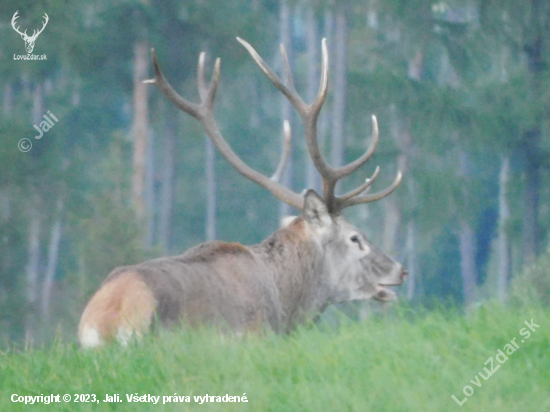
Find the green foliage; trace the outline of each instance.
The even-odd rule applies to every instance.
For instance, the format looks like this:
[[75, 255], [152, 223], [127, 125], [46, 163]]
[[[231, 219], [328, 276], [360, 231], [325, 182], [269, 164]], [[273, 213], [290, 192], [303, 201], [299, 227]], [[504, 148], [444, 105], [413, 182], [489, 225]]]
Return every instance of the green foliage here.
[[98, 168], [98, 173], [95, 177], [97, 192], [91, 191], [86, 199], [89, 213], [77, 226], [74, 233], [75, 237], [79, 233], [86, 234], [78, 241], [76, 249], [81, 257], [79, 276], [83, 278], [86, 285], [82, 291], [87, 296], [96, 288], [116, 266], [135, 264], [152, 257], [156, 253], [144, 247], [144, 227], [137, 222], [133, 208], [129, 203], [130, 195], [130, 174], [129, 163], [124, 159], [131, 156], [131, 146], [121, 135], [113, 134], [113, 140], [108, 157], [102, 161]]
[[[63, 230], [55, 283], [59, 288], [54, 323], [63, 321], [71, 313], [73, 325], [86, 299], [115, 266], [136, 263], [159, 252], [144, 247], [144, 224], [136, 222], [130, 202], [131, 144], [120, 135], [131, 135], [134, 76], [134, 45], [139, 40], [156, 49], [166, 77], [184, 97], [197, 102], [196, 69], [199, 51], [207, 50], [207, 75], [211, 74], [215, 57], [222, 57], [222, 74], [216, 102], [216, 118], [227, 141], [246, 163], [269, 176], [277, 164], [281, 138], [280, 96], [235, 39], [237, 35], [248, 40], [279, 74], [280, 1], [268, 0], [202, 1], [198, 2], [121, 0], [79, 2], [71, 0], [23, 1], [0, 4], [4, 24], [0, 26], [1, 83], [0, 138], [0, 318], [11, 328], [22, 327], [30, 306], [24, 303], [28, 257], [28, 225], [33, 196], [40, 198], [40, 276], [43, 276], [56, 201], [63, 200]], [[539, 231], [547, 237], [550, 219], [548, 174], [550, 91], [547, 35], [543, 35], [543, 60], [537, 76], [526, 64], [526, 51], [538, 28], [528, 24], [533, 5], [545, 2], [489, 1], [481, 2], [409, 0], [323, 2], [309, 1], [314, 10], [319, 37], [327, 36], [331, 59], [334, 64], [334, 28], [327, 27], [328, 13], [346, 12], [349, 29], [346, 124], [346, 160], [351, 161], [363, 154], [371, 126], [370, 114], [377, 114], [381, 133], [379, 149], [367, 166], [341, 184], [341, 193], [359, 184], [380, 164], [382, 172], [372, 191], [388, 185], [404, 156], [408, 165], [403, 184], [394, 194], [401, 216], [396, 252], [403, 256], [404, 227], [412, 218], [418, 231], [417, 242], [421, 297], [461, 301], [460, 258], [456, 239], [459, 219], [467, 221], [476, 232], [480, 250], [490, 250], [494, 235], [484, 216], [496, 216], [498, 175], [503, 155], [512, 161], [508, 197], [511, 213], [508, 226], [515, 267], [521, 266], [523, 207], [525, 157], [523, 137], [528, 130], [540, 126], [542, 141], [537, 156], [541, 177]], [[196, 121], [178, 113], [174, 191], [169, 252], [178, 253], [205, 240], [204, 133]], [[265, 190], [243, 178], [216, 153], [218, 239], [254, 244], [277, 228], [278, 202]], [[149, 89], [150, 129], [154, 130], [154, 192], [157, 203], [150, 215], [154, 225], [159, 217], [167, 101], [152, 85]], [[288, 0], [292, 12], [293, 62], [297, 90], [304, 96], [308, 80], [306, 5]], [[24, 53], [23, 42], [8, 22], [18, 8], [22, 29], [40, 26], [45, 11], [51, 19], [38, 41], [35, 54], [47, 53], [48, 61], [14, 61], [11, 55]], [[385, 201], [346, 212], [379, 246], [383, 238]], [[53, 111], [60, 120], [43, 139], [35, 141], [31, 118], [39, 85], [43, 92], [43, 109]], [[300, 193], [305, 185], [303, 128], [293, 121], [294, 189]], [[521, 275], [535, 292], [541, 299], [546, 289], [542, 265], [536, 265]], [[410, 134], [411, 147], [405, 151], [396, 137], [395, 124]], [[29, 137], [34, 144], [30, 154], [17, 151], [17, 141]], [[330, 117], [334, 86], [332, 82], [323, 115]], [[462, 171], [459, 156], [463, 152], [468, 159], [469, 171]], [[419, 76], [411, 76], [410, 67], [419, 56]], [[539, 23], [548, 18], [546, 5], [541, 10]], [[485, 277], [483, 263], [478, 265], [480, 283]], [[330, 136], [326, 132], [325, 154], [330, 151]]]
[[[373, 317], [362, 323], [346, 323], [337, 332], [303, 329], [290, 336], [247, 336], [241, 339], [230, 336], [221, 336], [213, 330], [184, 331], [162, 331], [126, 348], [114, 345], [91, 351], [81, 351], [73, 344], [57, 342], [41, 349], [19, 351], [14, 348], [0, 353], [0, 409], [14, 411], [34, 410], [85, 411], [119, 410], [124, 411], [184, 410], [319, 411], [450, 411], [458, 408], [451, 395], [463, 400], [462, 388], [468, 384], [476, 391], [460, 409], [466, 411], [537, 412], [548, 410], [550, 403], [548, 396], [550, 361], [548, 356], [550, 313], [537, 307], [524, 307], [519, 310], [490, 304], [475, 310], [465, 317], [455, 312], [417, 312], [402, 308], [389, 316]], [[9, 401], [12, 394], [24, 395], [55, 394], [95, 394], [100, 403], [66, 403], [26, 405]], [[486, 382], [480, 378], [481, 388], [469, 382], [483, 369], [488, 358], [493, 356], [495, 368], [499, 365], [494, 356], [516, 336], [519, 347]], [[126, 393], [157, 396], [190, 395], [191, 403], [133, 404], [127, 402]], [[246, 395], [249, 403], [195, 403], [192, 397], [206, 395]], [[519, 330], [531, 319], [540, 326], [525, 342], [520, 342]], [[122, 402], [115, 404], [102, 402], [107, 394], [119, 394]]]
[[530, 302], [536, 304], [540, 304], [546, 307], [550, 306], [550, 246], [546, 252], [540, 255], [534, 263], [524, 268], [512, 279], [510, 287], [510, 298], [513, 303], [517, 303], [524, 304]]

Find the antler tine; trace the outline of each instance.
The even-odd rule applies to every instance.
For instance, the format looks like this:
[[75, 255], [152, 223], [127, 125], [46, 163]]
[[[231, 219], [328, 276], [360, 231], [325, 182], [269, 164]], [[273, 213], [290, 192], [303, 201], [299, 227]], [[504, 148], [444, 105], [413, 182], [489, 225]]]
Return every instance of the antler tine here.
[[376, 115], [372, 115], [372, 130], [371, 141], [368, 148], [364, 154], [359, 158], [352, 162], [344, 166], [335, 169], [335, 173], [338, 180], [352, 173], [358, 169], [366, 163], [372, 156], [377, 147], [379, 140], [379, 132]]
[[281, 50], [283, 69], [284, 70], [285, 82], [288, 88], [295, 93], [296, 93], [296, 91], [290, 66], [288, 59], [288, 56], [285, 49], [284, 44], [281, 43], [280, 48]]
[[329, 204], [329, 210], [334, 194], [334, 189], [337, 179], [334, 168], [329, 165], [320, 150], [317, 137], [317, 120], [321, 109], [326, 99], [328, 84], [329, 59], [326, 38], [322, 39], [322, 62], [319, 89], [316, 97], [308, 109], [307, 113], [301, 115], [304, 126], [307, 146], [313, 162], [323, 179], [323, 189], [325, 201]]
[[[315, 100], [310, 106], [306, 104], [294, 89], [292, 81], [287, 88], [280, 79], [265, 62], [262, 58], [250, 44], [237, 36], [237, 40], [245, 47], [256, 63], [269, 79], [275, 87], [285, 95], [299, 113], [305, 128], [305, 132], [308, 150], [317, 169], [325, 181], [334, 182], [337, 180], [334, 170], [326, 161], [320, 151], [317, 139], [317, 120], [319, 113], [326, 98], [328, 86], [328, 51], [325, 38], [322, 42], [322, 70], [319, 91]], [[288, 76], [291, 80], [290, 70], [286, 53], [283, 46], [281, 50], [283, 54], [283, 64], [285, 73], [289, 72]], [[329, 188], [333, 183], [327, 185]]]
[[276, 88], [284, 94], [297, 110], [301, 116], [305, 114], [308, 107], [297, 93], [292, 89], [284, 85], [280, 78], [272, 70], [263, 59], [250, 44], [237, 36], [237, 39], [247, 50], [256, 63]]
[[279, 182], [284, 172], [289, 160], [291, 151], [291, 130], [289, 121], [285, 120], [283, 124], [283, 132], [284, 136], [283, 139], [283, 146], [280, 160], [276, 170], [270, 179], [275, 182]]
[[153, 84], [158, 87], [162, 94], [177, 107], [181, 110], [200, 120], [203, 116], [203, 111], [199, 105], [190, 102], [186, 100], [177, 93], [168, 82], [163, 75], [159, 65], [155, 49], [151, 48], [155, 77], [152, 79], [144, 80], [143, 83], [149, 84]]
[[217, 58], [215, 63], [214, 70], [210, 83], [207, 88], [205, 77], [205, 63], [206, 53], [202, 51], [199, 56], [198, 66], [197, 73], [197, 80], [199, 95], [201, 100], [201, 104], [204, 104], [213, 109], [215, 97], [219, 83], [221, 68], [221, 59]]
[[200, 100], [204, 101], [208, 93], [208, 89], [206, 85], [206, 82], [204, 73], [204, 69], [206, 54], [205, 52], [201, 52], [199, 56], [198, 66], [197, 73], [197, 81]]
[[337, 203], [341, 203], [354, 197], [362, 193], [371, 186], [378, 176], [380, 170], [379, 166], [377, 166], [372, 176], [366, 179], [364, 183], [353, 190], [341, 196], [336, 198]]
[[338, 205], [338, 210], [340, 211], [348, 207], [360, 204], [373, 202], [381, 199], [391, 194], [399, 185], [402, 179], [402, 174], [399, 170], [393, 183], [389, 187], [382, 191], [375, 193], [361, 196], [357, 196], [349, 199], [345, 201]]
[[[303, 207], [304, 201], [303, 197], [253, 169], [243, 162], [231, 148], [222, 135], [216, 123], [214, 116], [214, 102], [217, 88], [219, 84], [221, 69], [221, 59], [216, 59], [213, 75], [207, 91], [204, 76], [204, 55], [199, 56], [198, 71], [198, 84], [201, 103], [195, 104], [188, 101], [179, 95], [168, 82], [162, 74], [155, 50], [152, 48], [152, 54], [155, 77], [143, 82], [156, 85], [164, 96], [181, 110], [199, 120], [206, 133], [222, 155], [237, 171], [250, 180], [262, 186], [284, 202], [300, 211]], [[288, 156], [285, 143], [281, 160], [286, 164]]]
[[318, 116], [322, 106], [325, 102], [328, 88], [328, 80], [329, 62], [328, 49], [327, 45], [326, 38], [322, 38], [322, 64], [321, 75], [318, 93], [312, 105]]
[[219, 83], [221, 71], [221, 59], [217, 58], [215, 62], [214, 69], [206, 98], [202, 103], [205, 104], [208, 109], [208, 112], [213, 112], [214, 108], [214, 103], [217, 90]]

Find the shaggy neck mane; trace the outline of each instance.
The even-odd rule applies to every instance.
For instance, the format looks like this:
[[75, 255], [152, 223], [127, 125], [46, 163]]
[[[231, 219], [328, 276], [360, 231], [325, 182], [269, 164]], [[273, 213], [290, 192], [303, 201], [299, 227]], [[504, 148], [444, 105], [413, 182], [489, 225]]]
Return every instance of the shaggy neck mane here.
[[291, 329], [311, 312], [321, 312], [327, 304], [328, 289], [324, 281], [324, 267], [322, 253], [318, 246], [310, 238], [306, 228], [306, 223], [300, 216], [288, 226], [279, 230], [251, 249], [262, 258], [267, 265], [271, 267], [279, 293], [283, 314], [284, 323]]

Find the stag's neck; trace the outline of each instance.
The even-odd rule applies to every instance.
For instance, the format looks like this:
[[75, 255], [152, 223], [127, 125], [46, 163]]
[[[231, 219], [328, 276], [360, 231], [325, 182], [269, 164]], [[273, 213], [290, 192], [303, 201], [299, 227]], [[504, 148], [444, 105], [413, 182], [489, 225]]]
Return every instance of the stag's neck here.
[[319, 313], [327, 306], [329, 298], [329, 292], [326, 281], [324, 261], [320, 247], [310, 239], [305, 229], [305, 223], [300, 217], [288, 227], [279, 230], [257, 245], [252, 248], [261, 258], [273, 274], [280, 298], [284, 328], [289, 331], [306, 318]]

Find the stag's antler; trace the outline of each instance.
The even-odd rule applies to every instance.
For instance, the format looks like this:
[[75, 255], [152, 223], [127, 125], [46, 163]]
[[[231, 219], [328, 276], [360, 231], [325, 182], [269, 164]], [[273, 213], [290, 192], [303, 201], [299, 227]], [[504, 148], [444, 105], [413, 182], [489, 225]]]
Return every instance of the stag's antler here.
[[200, 53], [198, 68], [198, 87], [201, 103], [197, 104], [187, 101], [175, 91], [162, 74], [155, 51], [153, 48], [152, 53], [155, 77], [143, 82], [156, 85], [159, 89], [176, 107], [194, 117], [201, 123], [206, 133], [220, 152], [237, 171], [249, 179], [259, 184], [268, 190], [281, 200], [293, 207], [301, 210], [303, 206], [303, 197], [278, 183], [283, 168], [287, 161], [290, 150], [290, 128], [287, 121], [285, 128], [285, 142], [279, 165], [273, 177], [269, 178], [253, 169], [243, 162], [234, 152], [223, 137], [216, 123], [214, 116], [214, 105], [215, 95], [219, 84], [221, 59], [216, 59], [213, 73], [209, 86], [206, 85], [204, 70], [205, 52]]
[[[249, 43], [237, 37], [238, 41], [246, 48], [256, 63], [280, 92], [289, 100], [299, 113], [305, 128], [305, 133], [308, 150], [314, 164], [323, 179], [323, 196], [330, 213], [337, 214], [347, 207], [363, 203], [372, 202], [386, 197], [396, 189], [403, 175], [398, 171], [396, 179], [387, 189], [373, 194], [361, 195], [377, 178], [379, 171], [378, 166], [372, 177], [357, 188], [338, 198], [334, 192], [336, 184], [339, 180], [355, 171], [367, 162], [374, 152], [378, 142], [378, 129], [376, 117], [372, 116], [373, 128], [371, 143], [365, 153], [358, 159], [342, 167], [334, 168], [327, 163], [320, 150], [317, 137], [317, 121], [319, 113], [326, 98], [328, 82], [328, 52], [325, 38], [322, 42], [322, 66], [319, 90], [317, 96], [311, 104], [306, 104], [298, 94], [295, 88], [285, 48], [281, 44], [281, 50], [286, 86]], [[220, 58], [216, 60], [214, 72], [210, 83], [207, 87], [204, 75], [204, 52], [200, 54], [198, 70], [198, 85], [201, 104], [191, 103], [180, 96], [165, 79], [160, 69], [154, 48], [152, 52], [155, 78], [145, 81], [145, 83], [155, 84], [164, 95], [177, 107], [200, 121], [207, 134], [221, 153], [235, 169], [249, 179], [263, 186], [284, 202], [300, 210], [304, 207], [302, 196], [279, 184], [278, 180], [288, 156], [289, 144], [285, 143], [279, 166], [274, 176], [270, 179], [246, 165], [231, 149], [219, 131], [214, 116], [214, 101], [220, 75]], [[285, 142], [290, 142], [290, 127], [285, 120]]]

